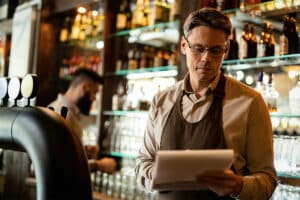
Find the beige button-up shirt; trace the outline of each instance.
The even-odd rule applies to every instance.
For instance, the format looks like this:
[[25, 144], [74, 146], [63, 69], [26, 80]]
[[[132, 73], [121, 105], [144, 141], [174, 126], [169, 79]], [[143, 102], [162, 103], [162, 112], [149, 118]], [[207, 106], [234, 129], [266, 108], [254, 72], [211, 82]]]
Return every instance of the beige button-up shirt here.
[[[243, 187], [239, 199], [244, 200], [262, 200], [269, 199], [273, 192], [276, 186], [277, 180], [274, 164], [273, 139], [270, 117], [266, 106], [260, 94], [251, 88], [227, 76], [226, 77], [225, 96], [223, 100], [223, 126], [225, 139], [228, 147], [234, 150], [235, 156], [233, 165], [236, 171], [239, 175], [243, 175]], [[138, 181], [145, 189], [150, 189], [152, 176], [152, 171], [155, 154], [160, 148], [160, 141], [163, 130], [169, 114], [178, 96], [183, 89], [188, 94], [183, 97], [182, 102], [183, 115], [186, 120], [192, 122], [201, 120], [208, 110], [212, 102], [212, 95], [211, 91], [215, 88], [219, 80], [219, 76], [215, 79], [207, 89], [202, 92], [203, 95], [198, 99], [193, 92], [189, 92], [187, 86], [189, 76], [185, 76], [184, 80], [180, 81], [175, 85], [163, 91], [155, 96], [150, 109], [149, 115], [144, 137], [144, 142], [141, 147], [137, 158], [136, 173]]]

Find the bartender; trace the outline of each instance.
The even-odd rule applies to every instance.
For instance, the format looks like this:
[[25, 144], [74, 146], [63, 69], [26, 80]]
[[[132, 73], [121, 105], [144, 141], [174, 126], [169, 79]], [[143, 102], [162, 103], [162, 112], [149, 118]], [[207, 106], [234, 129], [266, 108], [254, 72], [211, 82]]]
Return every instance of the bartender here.
[[270, 198], [276, 186], [277, 180], [274, 166], [272, 132], [270, 117], [266, 106], [260, 94], [253, 89], [237, 81], [221, 72], [222, 62], [226, 53], [229, 49], [229, 38], [232, 28], [231, 22], [227, 16], [212, 8], [202, 8], [191, 13], [186, 19], [183, 26], [183, 35], [180, 42], [181, 52], [185, 55], [188, 71], [184, 78], [173, 86], [159, 93], [155, 96], [150, 109], [143, 143], [139, 151], [135, 170], [138, 182], [143, 188], [150, 190], [153, 179], [153, 169], [154, 159], [158, 150], [207, 149], [234, 149], [234, 161], [232, 167], [223, 171], [209, 172], [198, 175], [195, 179], [201, 188], [205, 186], [206, 190], [195, 189], [186, 191], [173, 191], [161, 192], [157, 195], [159, 200], [195, 200], [203, 199], [208, 200], [231, 199], [252, 200], [266, 200]]
[[[70, 84], [67, 90], [64, 94], [58, 94], [58, 95], [55, 101], [52, 102], [47, 106], [53, 108], [56, 112], [61, 113], [63, 108], [67, 108], [67, 113], [66, 118], [69, 123], [75, 134], [82, 140], [82, 127], [81, 123], [84, 116], [89, 114], [92, 104], [95, 99], [99, 88], [99, 84], [103, 84], [103, 79], [95, 72], [89, 69], [85, 68], [78, 68], [73, 75], [73, 79]], [[96, 168], [106, 172], [113, 173], [116, 169], [116, 161], [111, 158], [104, 158], [97, 160], [93, 163], [92, 168]], [[86, 152], [89, 159], [97, 159], [98, 154], [99, 150], [98, 146], [85, 145]]]

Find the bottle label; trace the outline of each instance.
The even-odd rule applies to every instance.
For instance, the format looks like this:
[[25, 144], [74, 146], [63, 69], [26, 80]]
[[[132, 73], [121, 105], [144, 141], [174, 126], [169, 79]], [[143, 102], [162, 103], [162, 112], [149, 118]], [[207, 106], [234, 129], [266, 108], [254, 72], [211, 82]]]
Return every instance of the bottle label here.
[[258, 49], [257, 56], [260, 57], [265, 57], [266, 55], [266, 44], [260, 43], [259, 42], [258, 47], [257, 51]]
[[248, 50], [248, 46], [247, 41], [246, 41], [243, 39], [241, 39], [240, 43], [239, 54], [239, 58], [242, 59], [247, 58]]
[[279, 39], [280, 43], [280, 55], [288, 54], [289, 53], [288, 50], [289, 49], [288, 44], [288, 39], [285, 35], [281, 35]]

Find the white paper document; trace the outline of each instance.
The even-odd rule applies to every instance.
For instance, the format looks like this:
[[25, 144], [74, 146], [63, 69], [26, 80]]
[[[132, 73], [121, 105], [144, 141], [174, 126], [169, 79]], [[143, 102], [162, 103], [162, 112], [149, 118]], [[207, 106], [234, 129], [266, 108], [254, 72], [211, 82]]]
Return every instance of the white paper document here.
[[233, 160], [234, 152], [230, 149], [220, 149], [216, 150], [168, 150], [158, 151], [156, 155], [153, 171], [153, 175], [152, 188], [158, 190], [190, 190], [199, 189], [199, 185], [195, 181], [197, 177], [195, 176], [208, 170], [223, 170], [231, 167]]

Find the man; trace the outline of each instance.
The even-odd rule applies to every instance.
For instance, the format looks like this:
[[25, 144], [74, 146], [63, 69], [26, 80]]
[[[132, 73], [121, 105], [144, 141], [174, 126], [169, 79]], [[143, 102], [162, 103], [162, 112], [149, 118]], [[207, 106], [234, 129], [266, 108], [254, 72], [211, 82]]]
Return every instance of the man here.
[[[67, 90], [64, 94], [59, 94], [56, 100], [49, 104], [48, 108], [49, 107], [53, 108], [56, 112], [60, 113], [64, 112], [62, 108], [67, 108], [66, 119], [70, 122], [70, 126], [75, 134], [77, 134], [80, 139], [82, 139], [82, 130], [81, 125], [83, 115], [88, 115], [99, 88], [99, 84], [103, 84], [103, 79], [95, 72], [86, 68], [78, 68], [73, 75], [73, 79], [70, 84]], [[108, 172], [113, 172], [116, 167], [116, 163], [114, 159], [108, 158], [103, 158], [95, 162], [96, 168]], [[99, 149], [96, 147], [89, 146], [85, 146], [86, 151], [88, 158], [97, 158]]]
[[229, 48], [229, 37], [232, 27], [229, 18], [213, 8], [204, 8], [191, 13], [187, 18], [183, 27], [184, 34], [181, 40], [181, 51], [186, 57], [188, 72], [185, 77], [174, 86], [156, 95], [151, 106], [143, 143], [137, 158], [136, 173], [139, 184], [149, 190], [153, 175], [153, 166], [155, 154], [158, 150], [187, 149], [220, 149], [228, 148], [234, 150], [234, 160], [232, 168], [224, 171], [211, 171], [197, 176], [197, 182], [201, 187], [205, 186], [208, 190], [180, 191], [159, 192], [158, 199], [181, 199], [202, 199], [206, 200], [217, 199], [265, 200], [270, 198], [276, 186], [277, 179], [273, 161], [272, 129], [269, 114], [265, 104], [261, 96], [251, 88], [221, 73], [221, 65], [225, 55]]

